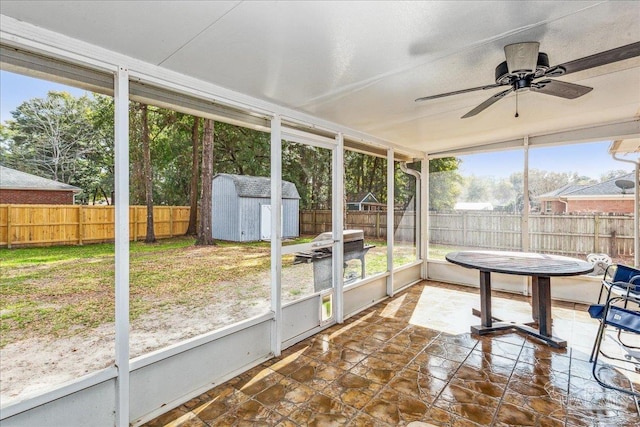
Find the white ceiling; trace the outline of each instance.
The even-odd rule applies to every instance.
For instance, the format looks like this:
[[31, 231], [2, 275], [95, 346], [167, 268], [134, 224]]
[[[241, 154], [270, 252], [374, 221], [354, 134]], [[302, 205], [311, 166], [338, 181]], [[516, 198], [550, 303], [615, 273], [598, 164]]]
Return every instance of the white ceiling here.
[[444, 2], [355, 1], [351, 2], [297, 1], [164, 1], [129, 2], [0, 1], [1, 14], [254, 97], [303, 112], [412, 149], [432, 152], [635, 118], [640, 115], [640, 57], [557, 78], [595, 88], [579, 99], [569, 100], [526, 91], [518, 96], [520, 118], [515, 118], [515, 96], [511, 94], [475, 117], [460, 120], [461, 116], [502, 88], [475, 92], [415, 104], [418, 97], [494, 83], [494, 67], [504, 60], [503, 46], [514, 42], [538, 41], [553, 66], [640, 40], [640, 1], [550, 1]]

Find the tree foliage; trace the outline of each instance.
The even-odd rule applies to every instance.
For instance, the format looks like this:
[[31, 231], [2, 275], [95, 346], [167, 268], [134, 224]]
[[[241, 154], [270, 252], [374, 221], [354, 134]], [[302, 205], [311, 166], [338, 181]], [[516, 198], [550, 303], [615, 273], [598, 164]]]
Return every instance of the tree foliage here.
[[[114, 189], [114, 108], [112, 98], [100, 95], [75, 97], [63, 92], [50, 92], [46, 98], [26, 101], [13, 112], [13, 119], [0, 128], [0, 153], [3, 165], [75, 185], [84, 190], [79, 201], [83, 203], [110, 203]], [[194, 152], [199, 154], [204, 132], [204, 121], [189, 115], [150, 105], [145, 107], [132, 101], [129, 109], [130, 203], [141, 205], [193, 205], [201, 186], [199, 170], [194, 170]], [[332, 202], [332, 159], [330, 150], [287, 141], [282, 141], [282, 179], [295, 183], [301, 197], [300, 209], [330, 209]], [[268, 133], [219, 122], [214, 122], [212, 173], [228, 173], [256, 176], [270, 176], [270, 137]], [[357, 201], [370, 192], [383, 204], [387, 199], [387, 158], [345, 150], [344, 184], [347, 201]], [[459, 162], [453, 158], [431, 160], [430, 169], [444, 172], [448, 177], [431, 179], [432, 205], [453, 207], [460, 186], [456, 171]], [[394, 167], [395, 203], [397, 208], [409, 207], [415, 194], [415, 178], [401, 171], [396, 161]], [[408, 165], [419, 170], [420, 164]]]
[[457, 172], [461, 161], [457, 158], [453, 157], [434, 159], [429, 162], [429, 204], [430, 210], [452, 210], [462, 190], [462, 186], [464, 181], [463, 177]]
[[2, 136], [4, 149], [2, 161], [6, 166], [82, 188], [81, 200], [87, 201], [90, 194], [97, 191], [103, 183], [104, 175], [109, 173], [109, 166], [112, 150], [105, 149], [105, 143], [112, 135], [102, 125], [102, 109], [109, 110], [108, 102], [100, 96], [91, 98], [87, 96], [74, 97], [67, 93], [50, 91], [45, 98], [35, 98], [22, 103], [12, 114], [12, 119], [8, 121], [3, 130]]

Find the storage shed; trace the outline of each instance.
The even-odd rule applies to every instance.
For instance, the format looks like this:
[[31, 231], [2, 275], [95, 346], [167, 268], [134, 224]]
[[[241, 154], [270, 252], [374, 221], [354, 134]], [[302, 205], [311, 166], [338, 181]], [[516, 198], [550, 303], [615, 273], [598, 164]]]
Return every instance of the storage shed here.
[[[213, 238], [231, 241], [248, 241], [269, 240], [271, 236], [271, 179], [267, 177], [261, 177], [227, 174], [217, 174], [213, 179], [213, 201], [212, 212]], [[282, 233], [285, 238], [299, 237], [299, 194], [295, 185], [290, 182], [282, 181]]]

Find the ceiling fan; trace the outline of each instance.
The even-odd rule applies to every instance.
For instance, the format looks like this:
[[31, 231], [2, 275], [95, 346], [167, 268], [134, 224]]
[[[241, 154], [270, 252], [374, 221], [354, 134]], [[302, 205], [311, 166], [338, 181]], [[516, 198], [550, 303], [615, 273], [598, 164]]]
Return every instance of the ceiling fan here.
[[481, 112], [511, 92], [518, 92], [527, 90], [568, 99], [574, 99], [589, 93], [593, 88], [572, 83], [549, 79], [549, 77], [556, 77], [600, 66], [635, 57], [640, 55], [640, 41], [554, 66], [550, 66], [547, 54], [539, 51], [539, 42], [513, 43], [504, 47], [506, 60], [498, 65], [495, 70], [495, 84], [465, 89], [429, 96], [421, 97], [414, 101], [418, 102], [481, 90], [486, 90], [506, 86], [510, 88], [497, 93], [464, 115], [462, 119], [474, 116]]

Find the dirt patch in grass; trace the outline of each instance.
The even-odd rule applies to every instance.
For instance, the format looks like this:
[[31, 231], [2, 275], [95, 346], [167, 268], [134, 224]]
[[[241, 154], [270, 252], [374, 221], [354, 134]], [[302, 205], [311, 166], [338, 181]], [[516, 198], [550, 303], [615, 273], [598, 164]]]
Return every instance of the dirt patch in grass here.
[[[0, 347], [1, 373], [0, 398], [4, 404], [20, 399], [91, 372], [113, 365], [115, 332], [114, 245], [87, 245], [86, 250], [76, 247], [68, 247], [10, 250], [0, 249], [0, 261], [2, 265], [0, 315]], [[270, 308], [270, 249], [268, 243], [235, 244], [226, 242], [213, 247], [193, 246], [193, 239], [175, 237], [152, 245], [132, 243], [130, 247], [130, 354], [133, 358], [198, 335], [268, 312]], [[283, 273], [282, 296], [284, 304], [313, 293], [313, 264], [293, 264], [293, 256], [283, 256]], [[367, 258], [368, 275], [386, 269], [386, 248], [379, 244]]]

